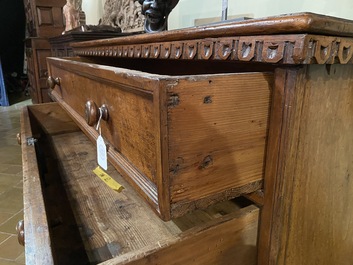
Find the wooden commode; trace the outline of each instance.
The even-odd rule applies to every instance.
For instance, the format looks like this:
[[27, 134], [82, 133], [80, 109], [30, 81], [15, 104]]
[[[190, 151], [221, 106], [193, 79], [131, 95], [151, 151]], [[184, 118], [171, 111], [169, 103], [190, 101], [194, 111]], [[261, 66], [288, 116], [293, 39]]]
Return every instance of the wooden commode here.
[[[71, 44], [77, 57], [47, 59], [49, 75], [48, 84], [53, 103], [30, 106], [23, 110], [21, 141], [23, 151], [25, 219], [24, 223], [27, 264], [209, 264], [279, 264], [283, 265], [350, 264], [353, 245], [353, 209], [349, 206], [353, 196], [352, 176], [353, 170], [353, 21], [307, 13], [303, 13], [170, 31], [83, 42]], [[92, 171], [97, 167], [95, 142], [99, 134], [97, 122], [107, 147], [109, 163], [107, 173], [126, 188], [120, 193], [109, 189]]]

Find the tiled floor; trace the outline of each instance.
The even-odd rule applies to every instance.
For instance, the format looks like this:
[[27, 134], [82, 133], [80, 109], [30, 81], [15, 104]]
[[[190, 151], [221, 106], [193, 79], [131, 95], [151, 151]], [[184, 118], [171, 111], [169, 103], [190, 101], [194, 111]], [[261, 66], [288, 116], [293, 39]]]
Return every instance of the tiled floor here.
[[20, 109], [24, 106], [30, 104], [30, 100], [25, 101], [8, 107], [0, 107], [0, 265], [15, 264], [25, 264], [24, 248], [18, 244], [15, 228], [18, 221], [23, 219], [23, 206], [22, 191], [23, 193], [21, 150], [20, 146], [17, 144], [16, 135], [20, 130]]

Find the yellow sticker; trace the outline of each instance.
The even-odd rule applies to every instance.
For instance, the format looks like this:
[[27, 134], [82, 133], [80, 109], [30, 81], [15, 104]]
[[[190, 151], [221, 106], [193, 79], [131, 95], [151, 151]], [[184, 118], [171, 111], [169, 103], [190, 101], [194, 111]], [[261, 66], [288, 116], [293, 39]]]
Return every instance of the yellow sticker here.
[[98, 166], [97, 168], [93, 170], [94, 173], [109, 186], [109, 187], [118, 192], [120, 192], [125, 188], [117, 182], [105, 172]]

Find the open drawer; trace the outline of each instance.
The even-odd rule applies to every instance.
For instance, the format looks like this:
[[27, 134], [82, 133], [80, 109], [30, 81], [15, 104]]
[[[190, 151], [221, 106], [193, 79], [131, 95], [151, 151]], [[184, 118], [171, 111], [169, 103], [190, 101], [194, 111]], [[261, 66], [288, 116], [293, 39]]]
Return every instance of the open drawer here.
[[21, 140], [23, 155], [24, 187], [24, 222], [26, 262], [30, 264], [161, 264], [256, 264], [256, 246], [259, 209], [251, 204], [240, 206], [236, 201], [228, 201], [216, 204], [202, 211], [198, 210], [167, 222], [162, 221], [128, 183], [110, 165], [108, 174], [125, 187], [121, 192], [113, 191], [91, 171], [97, 166], [95, 147], [61, 107], [58, 103], [48, 103], [23, 108], [21, 120], [22, 127]]
[[256, 72], [191, 75], [163, 75], [92, 63], [71, 59], [48, 58], [50, 77], [49, 82], [53, 89], [51, 94], [54, 100], [59, 102], [91, 140], [95, 141], [98, 135], [94, 127], [99, 117], [98, 107], [105, 106], [108, 114], [101, 123], [102, 135], [109, 147], [108, 152], [110, 161], [118, 170], [164, 220], [179, 217], [198, 208], [205, 208], [213, 203], [229, 199], [261, 189], [263, 177], [264, 161], [273, 74]]

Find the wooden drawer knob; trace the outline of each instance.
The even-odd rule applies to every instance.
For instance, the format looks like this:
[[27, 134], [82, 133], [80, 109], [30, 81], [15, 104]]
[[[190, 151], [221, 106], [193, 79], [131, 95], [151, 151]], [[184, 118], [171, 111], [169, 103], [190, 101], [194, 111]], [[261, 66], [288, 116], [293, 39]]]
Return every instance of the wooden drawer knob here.
[[100, 113], [102, 113], [102, 119], [106, 121], [108, 120], [109, 116], [108, 109], [106, 105], [104, 103], [99, 109], [96, 104], [93, 100], [90, 100], [86, 102], [85, 107], [85, 117], [86, 121], [89, 126], [93, 126], [97, 124], [100, 116]]
[[19, 244], [23, 246], [25, 245], [24, 232], [24, 222], [25, 221], [21, 220], [17, 223], [16, 228], [18, 239]]
[[47, 84], [48, 88], [53, 89], [55, 89], [53, 88], [57, 85], [60, 85], [60, 78], [56, 77], [58, 78], [54, 78], [51, 76], [49, 76], [47, 80]]
[[16, 137], [17, 141], [18, 144], [21, 145], [21, 133], [17, 133]]
[[88, 125], [91, 126], [95, 125], [98, 121], [99, 115], [99, 111], [97, 106], [94, 101], [90, 100], [86, 102], [85, 107], [85, 118]]

